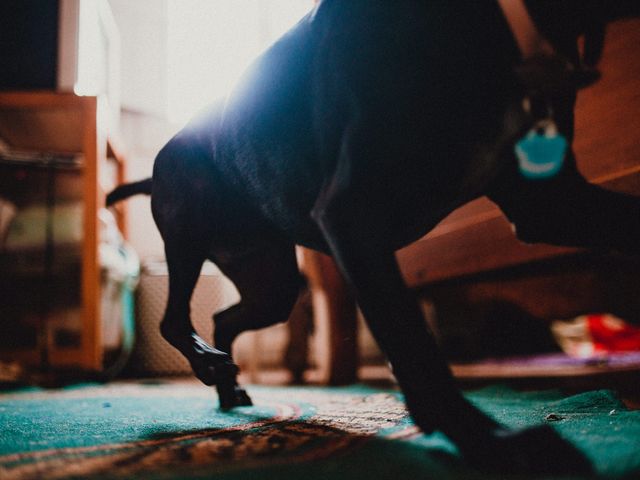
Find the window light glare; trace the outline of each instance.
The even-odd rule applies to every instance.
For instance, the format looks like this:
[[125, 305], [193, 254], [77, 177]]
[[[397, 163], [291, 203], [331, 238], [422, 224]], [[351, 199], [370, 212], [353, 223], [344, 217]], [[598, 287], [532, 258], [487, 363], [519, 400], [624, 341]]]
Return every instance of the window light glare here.
[[169, 0], [167, 7], [167, 66], [168, 116], [170, 121], [183, 124], [197, 111], [228, 93], [251, 62], [275, 40], [298, 21], [312, 7], [312, 2], [304, 0]]

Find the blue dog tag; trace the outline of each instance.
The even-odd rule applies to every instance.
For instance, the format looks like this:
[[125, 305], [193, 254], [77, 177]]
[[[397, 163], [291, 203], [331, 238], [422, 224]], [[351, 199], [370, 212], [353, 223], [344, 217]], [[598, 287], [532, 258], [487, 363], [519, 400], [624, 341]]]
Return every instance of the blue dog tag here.
[[518, 161], [520, 171], [523, 176], [529, 179], [543, 179], [551, 177], [557, 174], [560, 170], [563, 164], [567, 149], [568, 143], [564, 136], [559, 133], [553, 120], [548, 119], [539, 123], [533, 128], [520, 140], [515, 145], [515, 151]]

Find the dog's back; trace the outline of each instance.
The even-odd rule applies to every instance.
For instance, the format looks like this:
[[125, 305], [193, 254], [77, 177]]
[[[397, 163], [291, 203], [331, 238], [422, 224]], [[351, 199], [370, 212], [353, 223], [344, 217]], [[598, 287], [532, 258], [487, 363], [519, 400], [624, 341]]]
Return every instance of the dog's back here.
[[[340, 2], [328, 0], [274, 45], [251, 68], [224, 105], [219, 127], [202, 134], [204, 149], [232, 192], [255, 207], [266, 222], [301, 244], [326, 251], [325, 242], [310, 214], [321, 190], [337, 170], [343, 142], [356, 122], [366, 121], [372, 128], [369, 163], [352, 167], [369, 173], [362, 190], [386, 232], [394, 232], [388, 242], [397, 248], [422, 235], [453, 208], [479, 194], [496, 172], [498, 158], [475, 155], [478, 148], [491, 151], [503, 126], [503, 115], [511, 99], [507, 85], [513, 85], [511, 66], [517, 56], [506, 28], [494, 29], [492, 24], [503, 21], [495, 4], [452, 6], [407, 0], [396, 2], [364, 1]], [[211, 121], [194, 123], [185, 130], [195, 137], [198, 128], [211, 128]]]

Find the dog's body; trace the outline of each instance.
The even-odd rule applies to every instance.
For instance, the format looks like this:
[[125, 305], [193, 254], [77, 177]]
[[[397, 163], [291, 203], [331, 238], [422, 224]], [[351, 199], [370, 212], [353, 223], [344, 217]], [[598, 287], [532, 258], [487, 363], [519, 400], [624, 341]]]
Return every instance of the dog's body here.
[[[536, 121], [521, 107], [526, 92], [513, 70], [520, 61], [520, 51], [496, 2], [326, 0], [269, 50], [254, 65], [227, 101], [201, 114], [163, 148], [156, 160], [152, 180], [113, 193], [110, 202], [151, 188], [153, 215], [165, 242], [170, 279], [170, 294], [162, 334], [189, 359], [196, 375], [207, 384], [217, 384], [223, 408], [251, 403], [235, 382], [236, 369], [227, 355], [237, 334], [287, 320], [300, 286], [294, 251], [296, 243], [331, 254], [353, 287], [369, 327], [392, 365], [414, 419], [426, 432], [437, 428], [451, 437], [471, 461], [491, 469], [572, 470], [583, 464], [582, 457], [547, 428], [508, 432], [470, 405], [459, 392], [412, 295], [403, 284], [393, 251], [421, 237], [456, 207], [485, 194], [499, 204], [524, 240], [579, 246], [611, 247], [630, 252], [640, 252], [640, 201], [631, 197], [607, 192], [584, 182], [570, 153], [560, 174], [548, 180], [528, 180], [519, 173], [512, 146]], [[241, 295], [241, 303], [215, 315], [215, 350], [195, 335], [189, 319], [189, 300], [204, 259], [211, 259], [234, 282]], [[560, 130], [571, 141], [575, 88], [560, 88], [546, 95]], [[568, 56], [573, 54], [579, 29], [570, 33]], [[591, 233], [595, 221], [606, 234], [595, 238]]]

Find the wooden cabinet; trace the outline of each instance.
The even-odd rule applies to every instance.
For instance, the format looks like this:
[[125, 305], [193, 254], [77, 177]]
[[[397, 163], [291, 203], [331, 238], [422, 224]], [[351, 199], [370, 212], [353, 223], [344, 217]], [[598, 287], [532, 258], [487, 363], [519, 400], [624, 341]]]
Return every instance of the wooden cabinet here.
[[[88, 370], [100, 370], [103, 362], [101, 308], [101, 289], [99, 255], [100, 227], [98, 213], [104, 202], [105, 191], [124, 178], [124, 159], [113, 132], [108, 132], [106, 104], [101, 98], [43, 91], [39, 92], [0, 92], [0, 138], [14, 151], [42, 152], [43, 159], [61, 157], [77, 159], [64, 168], [57, 168], [56, 163], [48, 163], [36, 173], [37, 168], [28, 163], [2, 167], [0, 197], [20, 208], [49, 201], [70, 205], [79, 218], [72, 221], [80, 225], [78, 241], [51, 246], [41, 245], [21, 246], [17, 252], [41, 260], [56, 254], [58, 259], [67, 254], [75, 258], [65, 271], [73, 273], [56, 278], [25, 282], [31, 293], [14, 287], [20, 284], [20, 278], [7, 278], [8, 272], [0, 272], [4, 277], [5, 292], [0, 291], [0, 301], [6, 306], [34, 303], [33, 313], [28, 330], [34, 333], [31, 339], [5, 338], [0, 349], [0, 359], [19, 361], [27, 365], [55, 367], [78, 367]], [[66, 297], [73, 306], [75, 319], [65, 319], [75, 323], [73, 336], [59, 342], [48, 333], [47, 322], [53, 321], [51, 309], [45, 304], [37, 306], [38, 302], [43, 302], [42, 289], [49, 289], [48, 302], [58, 302], [63, 308]], [[25, 318], [10, 318], [15, 309], [4, 308], [0, 320], [5, 332], [17, 331], [13, 326]], [[0, 253], [12, 268], [15, 261], [11, 254], [19, 255], [3, 249]], [[34, 178], [34, 184], [19, 185], [24, 179]], [[124, 212], [117, 213], [119, 224], [124, 225]], [[46, 185], [54, 185], [53, 191]]]

